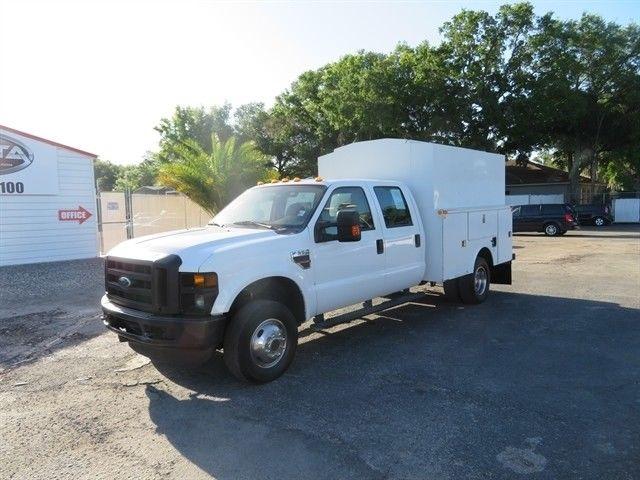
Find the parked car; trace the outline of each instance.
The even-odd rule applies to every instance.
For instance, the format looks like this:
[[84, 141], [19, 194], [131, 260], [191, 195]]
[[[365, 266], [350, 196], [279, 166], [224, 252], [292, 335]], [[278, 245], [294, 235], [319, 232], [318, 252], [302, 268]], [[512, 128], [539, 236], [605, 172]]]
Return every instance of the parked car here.
[[605, 205], [591, 204], [586, 204], [582, 205], [576, 205], [572, 207], [576, 215], [578, 223], [581, 225], [593, 225], [599, 227], [611, 224], [613, 220], [609, 206]]
[[324, 313], [362, 302], [362, 310], [371, 314], [374, 297], [385, 297], [392, 301], [411, 287], [424, 282], [442, 283], [447, 297], [466, 304], [482, 303], [487, 297], [491, 283], [511, 284], [512, 240], [512, 210], [504, 204], [504, 157], [496, 154], [394, 138], [349, 144], [319, 158], [319, 178], [284, 180], [251, 187], [218, 213], [207, 227], [130, 239], [111, 250], [106, 259], [106, 295], [101, 299], [105, 325], [137, 351], [153, 358], [169, 354], [207, 359], [221, 346], [227, 368], [241, 380], [264, 382], [275, 379], [287, 369], [296, 351], [299, 325], [313, 317], [317, 329], [335, 324], [334, 316], [324, 320]]
[[563, 235], [569, 230], [576, 228], [577, 222], [571, 206], [567, 204], [532, 204], [528, 205], [521, 205], [513, 207], [513, 232], [543, 232], [549, 236]]

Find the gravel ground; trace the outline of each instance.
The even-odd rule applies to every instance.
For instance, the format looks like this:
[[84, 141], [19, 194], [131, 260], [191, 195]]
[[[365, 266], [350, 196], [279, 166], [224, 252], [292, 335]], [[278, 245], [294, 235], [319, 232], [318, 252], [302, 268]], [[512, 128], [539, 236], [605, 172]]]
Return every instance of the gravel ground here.
[[104, 270], [102, 258], [4, 267], [0, 267], [0, 369], [34, 360], [45, 354], [72, 343], [79, 342], [103, 332], [99, 323], [97, 306], [104, 291]]
[[[198, 370], [152, 365], [108, 333], [76, 339], [71, 329], [54, 348], [12, 358], [31, 361], [17, 365], [6, 359], [0, 378], [0, 478], [153, 478], [284, 479], [293, 478], [361, 479], [600, 478], [633, 479], [640, 475], [640, 228], [633, 226], [571, 232], [561, 239], [528, 234], [515, 236], [514, 286], [496, 286], [488, 302], [470, 308], [443, 302], [440, 288], [429, 289], [424, 299], [320, 334], [303, 329], [297, 357], [288, 373], [270, 385], [250, 386], [237, 383], [225, 370], [219, 357]], [[69, 314], [96, 327], [97, 303], [102, 288], [100, 262], [74, 262], [73, 275], [64, 264], [1, 269], [2, 325], [13, 325], [13, 342], [41, 344], [62, 335], [50, 325]], [[8, 341], [2, 341], [0, 353], [4, 359]]]

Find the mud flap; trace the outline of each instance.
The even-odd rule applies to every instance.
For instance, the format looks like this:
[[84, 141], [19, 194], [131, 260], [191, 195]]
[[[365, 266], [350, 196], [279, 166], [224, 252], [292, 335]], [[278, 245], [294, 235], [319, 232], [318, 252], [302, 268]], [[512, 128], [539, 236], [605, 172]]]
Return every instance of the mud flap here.
[[504, 263], [493, 266], [491, 270], [491, 283], [496, 284], [503, 284], [512, 285], [512, 262], [510, 261]]

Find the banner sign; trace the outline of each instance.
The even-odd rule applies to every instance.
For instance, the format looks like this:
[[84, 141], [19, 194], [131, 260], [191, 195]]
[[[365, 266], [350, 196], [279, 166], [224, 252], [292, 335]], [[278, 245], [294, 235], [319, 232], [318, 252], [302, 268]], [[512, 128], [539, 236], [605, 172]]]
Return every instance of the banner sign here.
[[0, 129], [0, 194], [22, 195], [37, 194], [51, 195], [58, 193], [58, 155], [56, 147], [17, 134]]

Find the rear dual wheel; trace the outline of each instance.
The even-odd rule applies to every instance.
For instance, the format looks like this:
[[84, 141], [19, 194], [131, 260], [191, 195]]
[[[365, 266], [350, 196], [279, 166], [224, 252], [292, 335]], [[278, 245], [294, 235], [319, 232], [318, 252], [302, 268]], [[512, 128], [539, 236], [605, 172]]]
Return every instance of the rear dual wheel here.
[[490, 268], [487, 261], [482, 257], [478, 256], [475, 261], [473, 273], [455, 279], [449, 280], [444, 282], [445, 297], [450, 301], [457, 302], [461, 301], [466, 304], [478, 304], [483, 302], [488, 296], [490, 287]]

